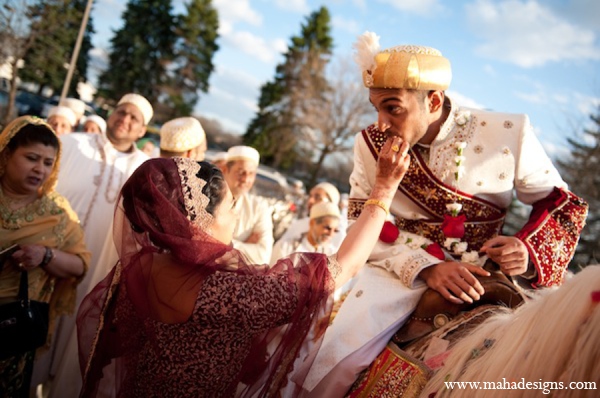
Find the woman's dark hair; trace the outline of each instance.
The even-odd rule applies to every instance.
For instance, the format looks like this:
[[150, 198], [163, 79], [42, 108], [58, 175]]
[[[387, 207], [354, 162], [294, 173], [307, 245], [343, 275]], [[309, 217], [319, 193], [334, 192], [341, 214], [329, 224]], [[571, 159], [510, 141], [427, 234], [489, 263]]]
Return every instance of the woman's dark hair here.
[[40, 143], [46, 146], [51, 146], [57, 150], [59, 146], [59, 142], [57, 137], [54, 133], [48, 126], [42, 125], [27, 124], [20, 129], [10, 141], [7, 145], [7, 148], [12, 152], [20, 147], [27, 146], [33, 144]]
[[[173, 159], [157, 158], [148, 160], [138, 167], [125, 183], [122, 189], [123, 210], [133, 230], [139, 233], [146, 231], [150, 233], [150, 237], [158, 247], [169, 247], [168, 242], [163, 241], [164, 235], [182, 232], [175, 230], [181, 226], [180, 216], [186, 218], [187, 212], [182, 194], [186, 194], [185, 186], [180, 188], [180, 175]], [[196, 176], [207, 182], [201, 192], [208, 197], [209, 203], [206, 208], [207, 212], [214, 216], [214, 210], [223, 200], [226, 184], [221, 171], [215, 166], [207, 162], [198, 162], [200, 169]], [[194, 180], [188, 183], [196, 183]]]
[[209, 203], [205, 209], [209, 214], [214, 215], [214, 211], [221, 203], [224, 197], [226, 184], [222, 173], [220, 169], [211, 163], [204, 161], [197, 162], [201, 167], [200, 171], [195, 175], [199, 178], [207, 182], [201, 192], [208, 197]]

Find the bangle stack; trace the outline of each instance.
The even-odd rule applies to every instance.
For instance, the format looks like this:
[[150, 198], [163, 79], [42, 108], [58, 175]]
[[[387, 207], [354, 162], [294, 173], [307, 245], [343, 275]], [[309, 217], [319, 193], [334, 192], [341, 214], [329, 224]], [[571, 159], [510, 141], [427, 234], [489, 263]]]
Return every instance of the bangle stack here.
[[385, 215], [389, 215], [389, 209], [387, 205], [382, 201], [375, 199], [368, 199], [364, 204], [364, 206], [371, 205], [373, 205], [381, 208], [387, 214]]

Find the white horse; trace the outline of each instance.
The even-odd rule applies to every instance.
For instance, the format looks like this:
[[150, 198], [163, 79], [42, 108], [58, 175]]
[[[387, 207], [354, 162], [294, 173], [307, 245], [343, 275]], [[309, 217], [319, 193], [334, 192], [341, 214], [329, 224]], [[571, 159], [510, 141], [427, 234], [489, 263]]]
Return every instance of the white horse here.
[[600, 265], [589, 266], [564, 283], [561, 287], [540, 292], [533, 300], [529, 301], [513, 312], [493, 316], [454, 346], [449, 355], [423, 390], [421, 397], [526, 397], [547, 395], [559, 397], [600, 397]]

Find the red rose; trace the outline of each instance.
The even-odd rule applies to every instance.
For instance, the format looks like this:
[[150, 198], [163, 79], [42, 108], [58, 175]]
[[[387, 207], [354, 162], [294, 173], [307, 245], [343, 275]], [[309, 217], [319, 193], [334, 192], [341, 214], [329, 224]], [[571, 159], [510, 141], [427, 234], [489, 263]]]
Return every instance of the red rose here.
[[444, 252], [438, 243], [431, 243], [431, 244], [426, 247], [425, 246], [425, 251], [431, 255], [441, 260], [444, 260], [445, 258]]
[[456, 216], [454, 216], [447, 214], [444, 217], [441, 228], [446, 238], [455, 238], [462, 239], [465, 233], [465, 228], [464, 224], [466, 220], [466, 216], [463, 214]]
[[399, 234], [399, 230], [394, 223], [390, 222], [391, 221], [386, 221], [383, 226], [379, 237], [380, 240], [385, 243], [393, 243], [398, 238]]

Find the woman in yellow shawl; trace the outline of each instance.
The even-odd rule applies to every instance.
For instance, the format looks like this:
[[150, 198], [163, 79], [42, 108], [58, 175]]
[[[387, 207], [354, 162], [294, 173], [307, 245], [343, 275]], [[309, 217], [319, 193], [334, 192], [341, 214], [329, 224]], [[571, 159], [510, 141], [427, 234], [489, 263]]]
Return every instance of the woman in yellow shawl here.
[[[56, 316], [74, 312], [76, 285], [83, 278], [90, 260], [90, 255], [85, 246], [83, 232], [76, 215], [65, 198], [54, 191], [58, 174], [60, 154], [60, 142], [51, 127], [41, 119], [24, 115], [8, 124], [0, 135], [0, 249], [5, 249], [16, 244], [19, 248], [1, 265], [0, 278], [0, 305], [17, 300], [21, 270], [28, 271], [29, 299], [50, 303], [50, 321], [49, 330], [52, 332]], [[32, 351], [0, 361], [0, 397], [28, 396], [34, 356]], [[12, 344], [1, 340], [0, 344]], [[47, 342], [51, 339], [50, 331]]]

